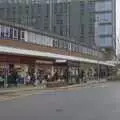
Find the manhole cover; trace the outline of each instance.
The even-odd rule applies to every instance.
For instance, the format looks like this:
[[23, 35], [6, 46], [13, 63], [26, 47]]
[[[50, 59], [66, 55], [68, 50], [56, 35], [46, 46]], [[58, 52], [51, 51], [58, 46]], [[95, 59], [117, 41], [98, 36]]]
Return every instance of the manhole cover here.
[[56, 109], [56, 112], [63, 112], [65, 110], [61, 109]]

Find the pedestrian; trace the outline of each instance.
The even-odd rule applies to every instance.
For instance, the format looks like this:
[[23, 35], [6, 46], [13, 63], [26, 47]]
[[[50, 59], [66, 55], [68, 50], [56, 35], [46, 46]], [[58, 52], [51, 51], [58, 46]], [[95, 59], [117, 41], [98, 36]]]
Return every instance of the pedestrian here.
[[17, 84], [19, 81], [18, 73], [15, 71], [13, 71], [11, 75], [12, 75], [12, 84], [16, 86], [17, 88]]
[[37, 86], [38, 86], [40, 82], [39, 81], [39, 76], [38, 78], [39, 75], [35, 73], [35, 81], [34, 85]]
[[55, 72], [54, 76], [54, 80], [57, 81], [59, 78], [58, 72]]
[[35, 74], [34, 72], [31, 76], [31, 83], [34, 87], [35, 85]]
[[7, 78], [8, 87], [7, 85], [8, 89], [9, 88], [11, 84], [12, 79], [11, 74], [9, 71]]
[[25, 79], [24, 78], [25, 83], [24, 81], [25, 85], [27, 85], [27, 87], [30, 83], [31, 78], [29, 74], [27, 72]]
[[46, 88], [47, 83], [46, 79], [43, 79], [42, 82], [42, 88]]
[[81, 80], [83, 83], [84, 79], [84, 74], [85, 74], [83, 69], [82, 71], [81, 69]]
[[0, 88], [3, 87], [4, 89], [4, 79], [2, 75], [0, 75]]

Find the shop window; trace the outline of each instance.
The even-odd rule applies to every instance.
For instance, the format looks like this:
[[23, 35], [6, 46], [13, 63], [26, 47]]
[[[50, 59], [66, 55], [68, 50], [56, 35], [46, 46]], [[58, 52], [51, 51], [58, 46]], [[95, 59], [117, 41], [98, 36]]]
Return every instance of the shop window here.
[[10, 28], [8, 27], [6, 27], [6, 32], [5, 37], [8, 38], [10, 37]]
[[10, 39], [14, 38], [13, 37], [13, 28], [10, 28]]
[[20, 40], [20, 28], [18, 31], [18, 40]]
[[21, 31], [21, 40], [23, 40], [24, 42], [25, 38], [25, 32], [23, 31]]
[[18, 39], [18, 30], [16, 29], [14, 29], [14, 39]]
[[1, 38], [4, 38], [4, 32], [1, 32]]
[[53, 40], [53, 47], [58, 48], [58, 40]]
[[68, 42], [68, 50], [72, 51], [71, 50], [71, 43]]

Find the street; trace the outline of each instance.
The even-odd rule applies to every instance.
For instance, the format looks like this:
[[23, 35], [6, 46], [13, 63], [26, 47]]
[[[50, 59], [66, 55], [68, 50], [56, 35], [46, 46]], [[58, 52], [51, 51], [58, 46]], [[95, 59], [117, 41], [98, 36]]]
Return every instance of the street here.
[[120, 82], [117, 82], [113, 83], [106, 83], [105, 85], [94, 87], [83, 88], [79, 88], [67, 90], [48, 92], [46, 92], [42, 94], [33, 95], [16, 99], [15, 100], [11, 100], [0, 102], [0, 119], [3, 120], [119, 120], [120, 118]]

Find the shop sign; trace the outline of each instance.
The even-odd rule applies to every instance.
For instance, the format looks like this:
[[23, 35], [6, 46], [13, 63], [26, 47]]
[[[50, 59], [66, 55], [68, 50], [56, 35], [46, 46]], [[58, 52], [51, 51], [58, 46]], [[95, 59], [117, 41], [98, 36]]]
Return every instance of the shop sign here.
[[66, 60], [56, 60], [56, 63], [66, 63], [68, 61]]
[[17, 64], [16, 63], [15, 68], [21, 68], [21, 66]]
[[36, 63], [41, 64], [53, 64], [53, 62], [49, 61], [40, 60], [36, 60]]
[[74, 66], [79, 67], [80, 66], [80, 62], [68, 61], [68, 65], [70, 66]]

